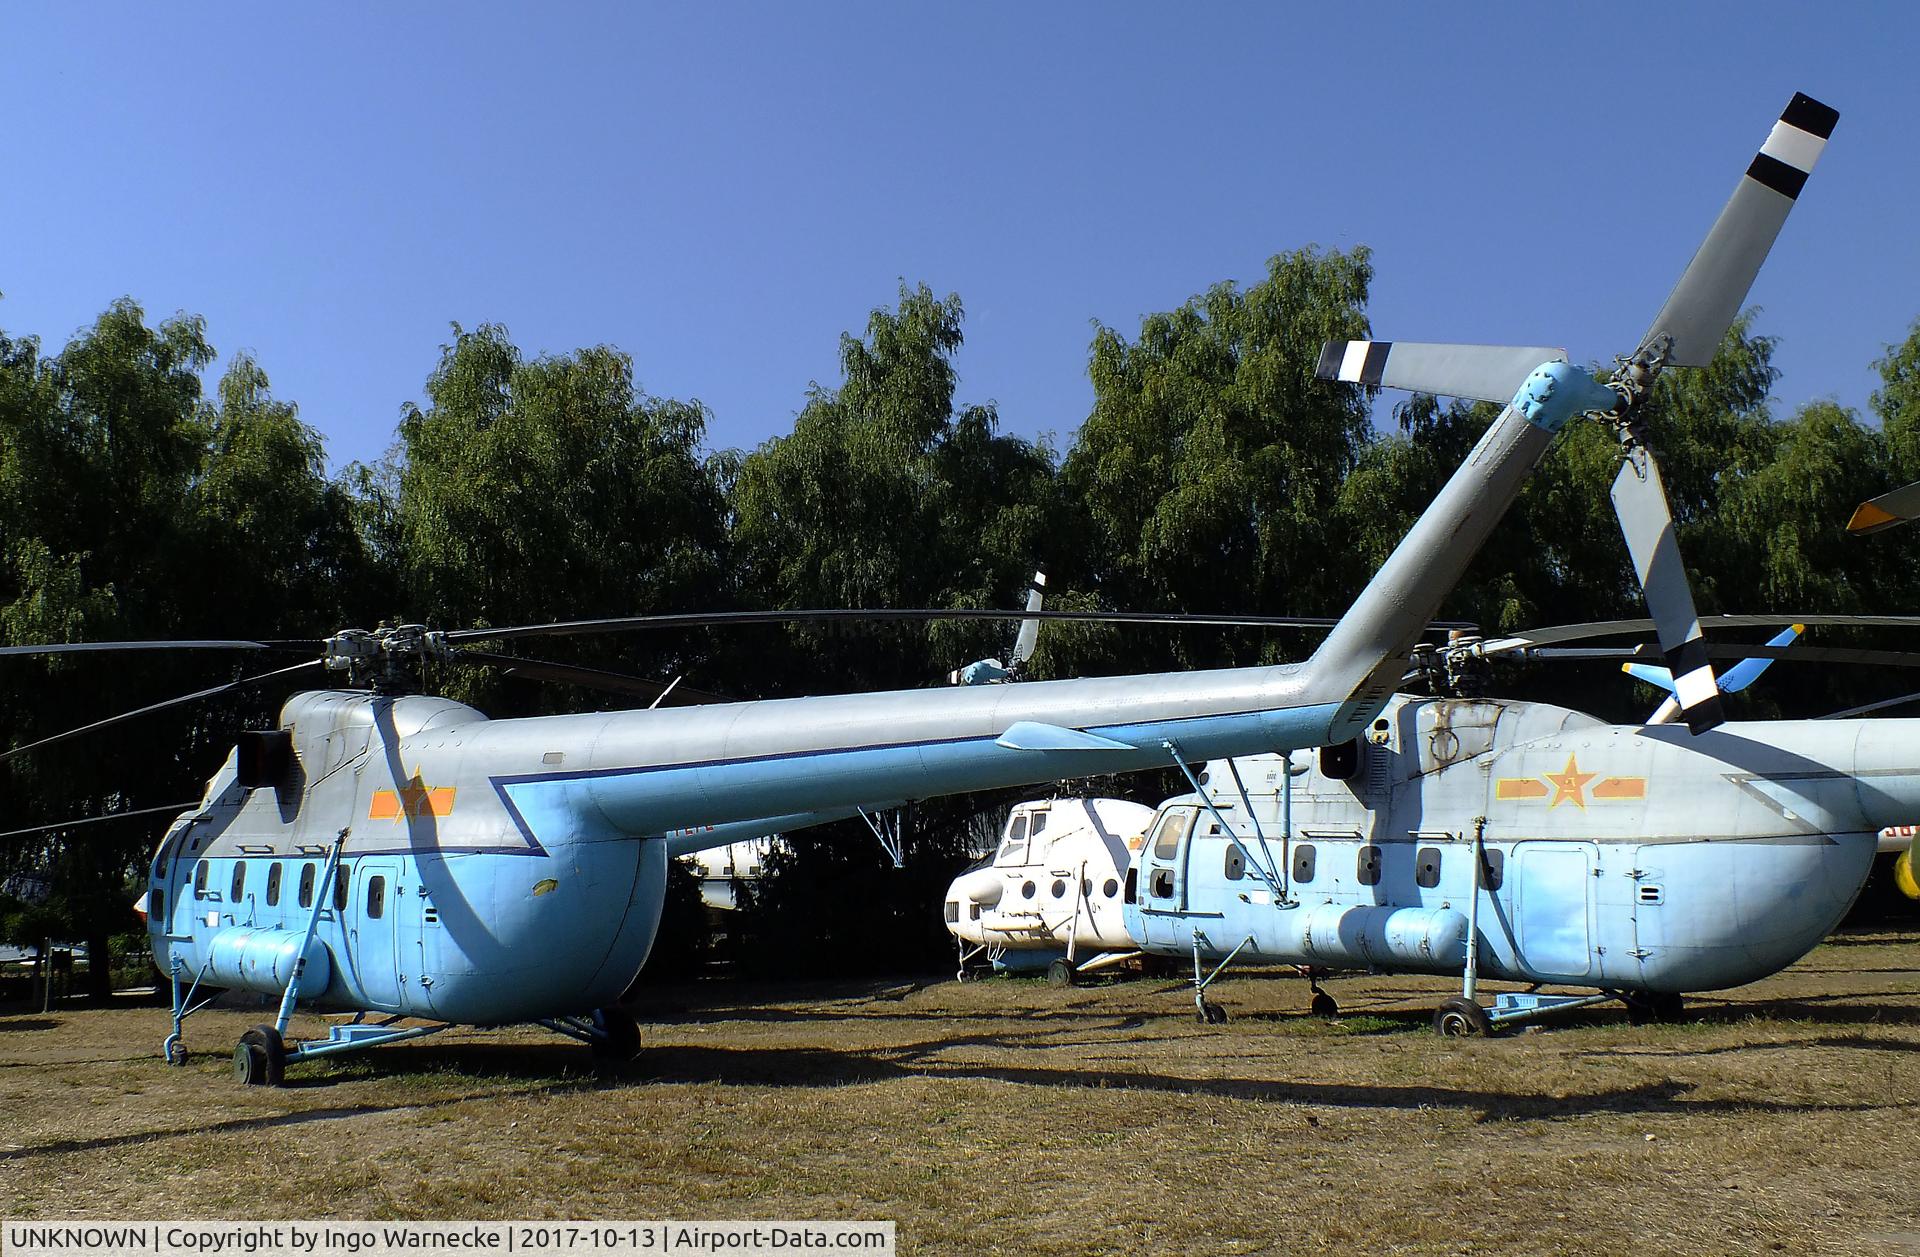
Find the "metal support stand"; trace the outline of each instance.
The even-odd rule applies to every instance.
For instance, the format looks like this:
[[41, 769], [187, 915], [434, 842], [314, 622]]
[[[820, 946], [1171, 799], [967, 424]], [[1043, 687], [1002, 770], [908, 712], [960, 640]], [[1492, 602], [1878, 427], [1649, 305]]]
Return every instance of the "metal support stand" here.
[[452, 1027], [450, 1023], [410, 1027], [396, 1027], [391, 1020], [375, 1024], [356, 1021], [330, 1025], [326, 1040], [311, 1040], [289, 1045], [285, 1048], [285, 1061], [291, 1062], [354, 1051], [436, 1034]]
[[860, 809], [858, 813], [872, 832], [895, 869], [904, 869], [903, 825], [902, 812], [896, 808], [890, 824], [883, 816]]

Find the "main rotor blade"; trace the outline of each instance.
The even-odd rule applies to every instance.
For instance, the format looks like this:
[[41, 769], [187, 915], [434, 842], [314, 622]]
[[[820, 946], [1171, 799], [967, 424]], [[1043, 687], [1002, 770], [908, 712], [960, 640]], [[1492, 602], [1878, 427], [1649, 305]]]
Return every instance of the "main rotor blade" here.
[[52, 643], [0, 646], [0, 656], [33, 656], [91, 652], [171, 650], [298, 650], [304, 653], [319, 649], [323, 644], [320, 639], [267, 641], [235, 640], [97, 641], [93, 642]]
[[1674, 682], [1674, 694], [1689, 730], [1697, 735], [1724, 721], [1719, 688], [1707, 657], [1685, 567], [1679, 551], [1664, 487], [1650, 449], [1643, 445], [1630, 446], [1610, 493]]
[[[559, 636], [675, 628], [790, 623], [922, 622], [940, 620], [1017, 620], [1062, 621], [1132, 625], [1170, 625], [1220, 627], [1330, 628], [1339, 622], [1338, 617], [1275, 616], [1236, 616], [1180, 613], [917, 608], [913, 609], [830, 609], [663, 614], [451, 631], [446, 636], [452, 642], [499, 640], [533, 636]], [[1478, 626], [1468, 621], [1432, 621], [1427, 627], [1437, 630], [1472, 629]]]
[[1815, 718], [1821, 720], [1832, 720], [1849, 718], [1863, 715], [1878, 711], [1920, 702], [1920, 691], [1831, 713]]
[[[1721, 644], [1703, 643], [1699, 651], [1703, 658], [1713, 660], [1746, 660], [1757, 659], [1811, 663], [1848, 664], [1882, 667], [1920, 667], [1920, 652], [1820, 646], [1777, 647], [1768, 645]], [[1600, 660], [1653, 661], [1662, 659], [1664, 653], [1658, 647], [1644, 645], [1635, 647], [1556, 647], [1522, 648], [1524, 657], [1544, 661]]]
[[[1022, 619], [1009, 662], [1016, 667], [1025, 663], [1032, 655], [1037, 645], [1039, 621], [1030, 615]], [[1026, 611], [1030, 613], [1042, 611], [1046, 578], [1044, 571], [1036, 571], [1029, 589], [1026, 604]]]
[[1837, 122], [1838, 111], [1801, 93], [1795, 93], [1641, 342], [1644, 348], [1665, 335], [1673, 338], [1666, 366], [1705, 366], [1711, 361]]
[[1920, 516], [1920, 482], [1915, 482], [1881, 495], [1859, 505], [1847, 523], [1848, 531], [1858, 535], [1867, 535], [1900, 525]]
[[73, 828], [81, 826], [162, 813], [179, 813], [196, 806], [200, 800], [190, 800], [181, 803], [110, 813], [60, 822], [0, 832], [0, 839]]
[[729, 702], [733, 700], [680, 685], [612, 672], [546, 661], [503, 655], [463, 648], [455, 656], [455, 660], [499, 668], [504, 675], [531, 680], [563, 683], [628, 695], [668, 706]]
[[316, 658], [283, 668], [201, 690], [123, 713], [20, 746], [0, 753], [1, 762], [40, 748], [104, 728], [130, 719], [267, 681], [307, 668], [320, 665], [324, 660]]
[[1316, 370], [1316, 378], [1405, 390], [1503, 404], [1509, 401], [1534, 369], [1546, 362], [1567, 362], [1567, 351], [1557, 348], [1353, 340], [1325, 342]]
[[[1625, 619], [1540, 627], [1485, 642], [1479, 647], [1479, 653], [1488, 655], [1598, 637], [1644, 634], [1654, 631], [1655, 625], [1652, 619]], [[1920, 627], [1920, 616], [1882, 615], [1835, 615], [1784, 613], [1779, 615], [1723, 614], [1700, 617], [1699, 622], [1704, 629], [1739, 628], [1775, 628], [1791, 625], [1874, 628], [1901, 628]]]

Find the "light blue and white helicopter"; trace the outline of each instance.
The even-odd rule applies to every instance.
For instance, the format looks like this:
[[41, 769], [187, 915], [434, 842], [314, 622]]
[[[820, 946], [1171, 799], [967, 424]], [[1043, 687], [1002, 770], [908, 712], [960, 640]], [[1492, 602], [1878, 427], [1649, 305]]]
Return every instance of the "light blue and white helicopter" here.
[[[1364, 386], [1401, 385], [1508, 402], [1502, 413], [1310, 660], [1279, 666], [793, 699], [495, 721], [455, 701], [409, 692], [417, 666], [470, 642], [641, 626], [667, 617], [439, 633], [416, 627], [338, 633], [303, 663], [341, 673], [344, 687], [295, 694], [274, 730], [244, 735], [197, 805], [171, 824], [150, 862], [148, 923], [156, 961], [176, 988], [168, 1059], [183, 1058], [182, 1026], [202, 985], [278, 995], [277, 1018], [245, 1033], [235, 1051], [235, 1074], [246, 1083], [278, 1082], [287, 1063], [432, 1034], [451, 1026], [537, 1022], [619, 1057], [637, 1050], [637, 1026], [615, 1002], [644, 963], [659, 924], [669, 854], [906, 800], [1354, 742], [1383, 718], [1427, 623], [1562, 427], [1586, 414], [1616, 425], [1627, 457], [1614, 493], [1690, 730], [1717, 723], [1717, 689], [1673, 542], [1670, 513], [1641, 428], [1641, 404], [1665, 367], [1705, 365], [1720, 341], [1836, 120], [1832, 109], [1796, 95], [1643, 341], [1603, 385], [1556, 350], [1361, 342], [1328, 348], [1329, 374]], [[289, 1016], [297, 1002], [357, 1014], [316, 1041], [288, 1043]], [[5, 648], [13, 654], [113, 648], [114, 644]], [[276, 643], [227, 642], [193, 646], [265, 650]]]

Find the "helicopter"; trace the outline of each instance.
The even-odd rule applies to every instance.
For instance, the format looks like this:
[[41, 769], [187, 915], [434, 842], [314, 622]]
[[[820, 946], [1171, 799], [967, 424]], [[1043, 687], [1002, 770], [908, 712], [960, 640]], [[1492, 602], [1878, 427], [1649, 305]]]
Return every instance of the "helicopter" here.
[[[1338, 1004], [1318, 984], [1330, 970], [1393, 971], [1461, 976], [1462, 990], [1435, 1010], [1435, 1029], [1446, 1035], [1483, 1034], [1553, 1013], [1621, 999], [1635, 1021], [1674, 1017], [1685, 993], [1745, 985], [1798, 960], [1834, 927], [1858, 896], [1886, 829], [1920, 815], [1920, 721], [1891, 719], [1733, 722], [1694, 737], [1671, 724], [1617, 725], [1550, 703], [1398, 694], [1358, 739], [1302, 757], [1284, 754], [1217, 760], [1190, 778], [1193, 790], [1163, 803], [1126, 883], [1126, 927], [1143, 952], [1192, 959], [1197, 1016], [1217, 1024], [1226, 1013], [1205, 997], [1210, 984], [1232, 962], [1295, 965], [1312, 979], [1314, 1013], [1335, 1015]], [[1537, 985], [1481, 1004], [1476, 984], [1487, 977]], [[1580, 994], [1540, 993], [1538, 983], [1591, 989]]]
[[[148, 868], [148, 930], [156, 963], [174, 990], [167, 1060], [185, 1060], [184, 1027], [202, 985], [278, 996], [277, 1016], [243, 1033], [233, 1052], [235, 1078], [248, 1085], [281, 1083], [287, 1065], [440, 1033], [453, 1025], [539, 1024], [620, 1060], [638, 1051], [638, 1023], [616, 1001], [645, 962], [659, 924], [668, 857], [796, 818], [928, 797], [1350, 743], [1387, 710], [1416, 642], [1564, 425], [1589, 415], [1614, 427], [1624, 454], [1613, 497], [1691, 732], [1704, 733], [1720, 721], [1709, 646], [1702, 639], [1644, 425], [1644, 400], [1663, 370], [1709, 363], [1831, 132], [1838, 113], [1796, 93], [1644, 337], [1603, 383], [1553, 349], [1354, 342], [1327, 346], [1322, 373], [1364, 387], [1401, 384], [1444, 367], [1449, 393], [1504, 401], [1501, 414], [1305, 663], [491, 720], [468, 705], [417, 691], [425, 664], [458, 656], [502, 663], [471, 645], [721, 619], [659, 616], [447, 631], [416, 625], [339, 632], [321, 642], [52, 643], [0, 648], [7, 655], [152, 648], [300, 652], [301, 661], [173, 702], [324, 667], [340, 686], [293, 694], [273, 729], [243, 732], [197, 803], [166, 828]], [[299, 1003], [354, 1015], [311, 1041], [287, 1041], [292, 1010]]]
[[1013, 805], [995, 851], [954, 878], [943, 901], [946, 926], [959, 945], [957, 980], [967, 981], [973, 963], [984, 957], [995, 973], [1045, 971], [1050, 985], [1065, 987], [1081, 975], [1112, 968], [1141, 955], [1122, 918], [1121, 886], [1155, 811], [1149, 807], [1121, 799], [1086, 797], [1031, 800]]

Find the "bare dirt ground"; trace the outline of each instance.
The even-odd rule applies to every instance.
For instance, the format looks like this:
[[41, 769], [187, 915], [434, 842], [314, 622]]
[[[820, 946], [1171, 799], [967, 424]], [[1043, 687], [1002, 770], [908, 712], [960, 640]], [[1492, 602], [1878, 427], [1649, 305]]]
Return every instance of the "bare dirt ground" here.
[[[1331, 1024], [1304, 1017], [1306, 985], [1290, 975], [1243, 976], [1214, 988], [1234, 1017], [1224, 1027], [1196, 1024], [1189, 993], [1162, 979], [1060, 991], [1032, 981], [686, 986], [653, 991], [641, 1007], [648, 1047], [640, 1061], [611, 1076], [595, 1074], [584, 1047], [534, 1031], [458, 1032], [353, 1058], [293, 1067], [286, 1089], [244, 1089], [230, 1079], [230, 1045], [262, 1013], [210, 1012], [188, 1024], [194, 1058], [181, 1070], [156, 1060], [166, 1015], [153, 1007], [0, 1016], [0, 1215], [15, 1218], [895, 1218], [902, 1252], [1202, 1253], [1427, 1251], [1920, 1254], [1920, 935], [1840, 936], [1779, 977], [1720, 997], [1699, 997], [1684, 1024], [1631, 1028], [1615, 1009], [1488, 1041], [1439, 1041], [1427, 1021], [1449, 984], [1416, 978], [1337, 981], [1344, 1016]], [[300, 1017], [295, 1036], [323, 1034], [319, 1018]]]

